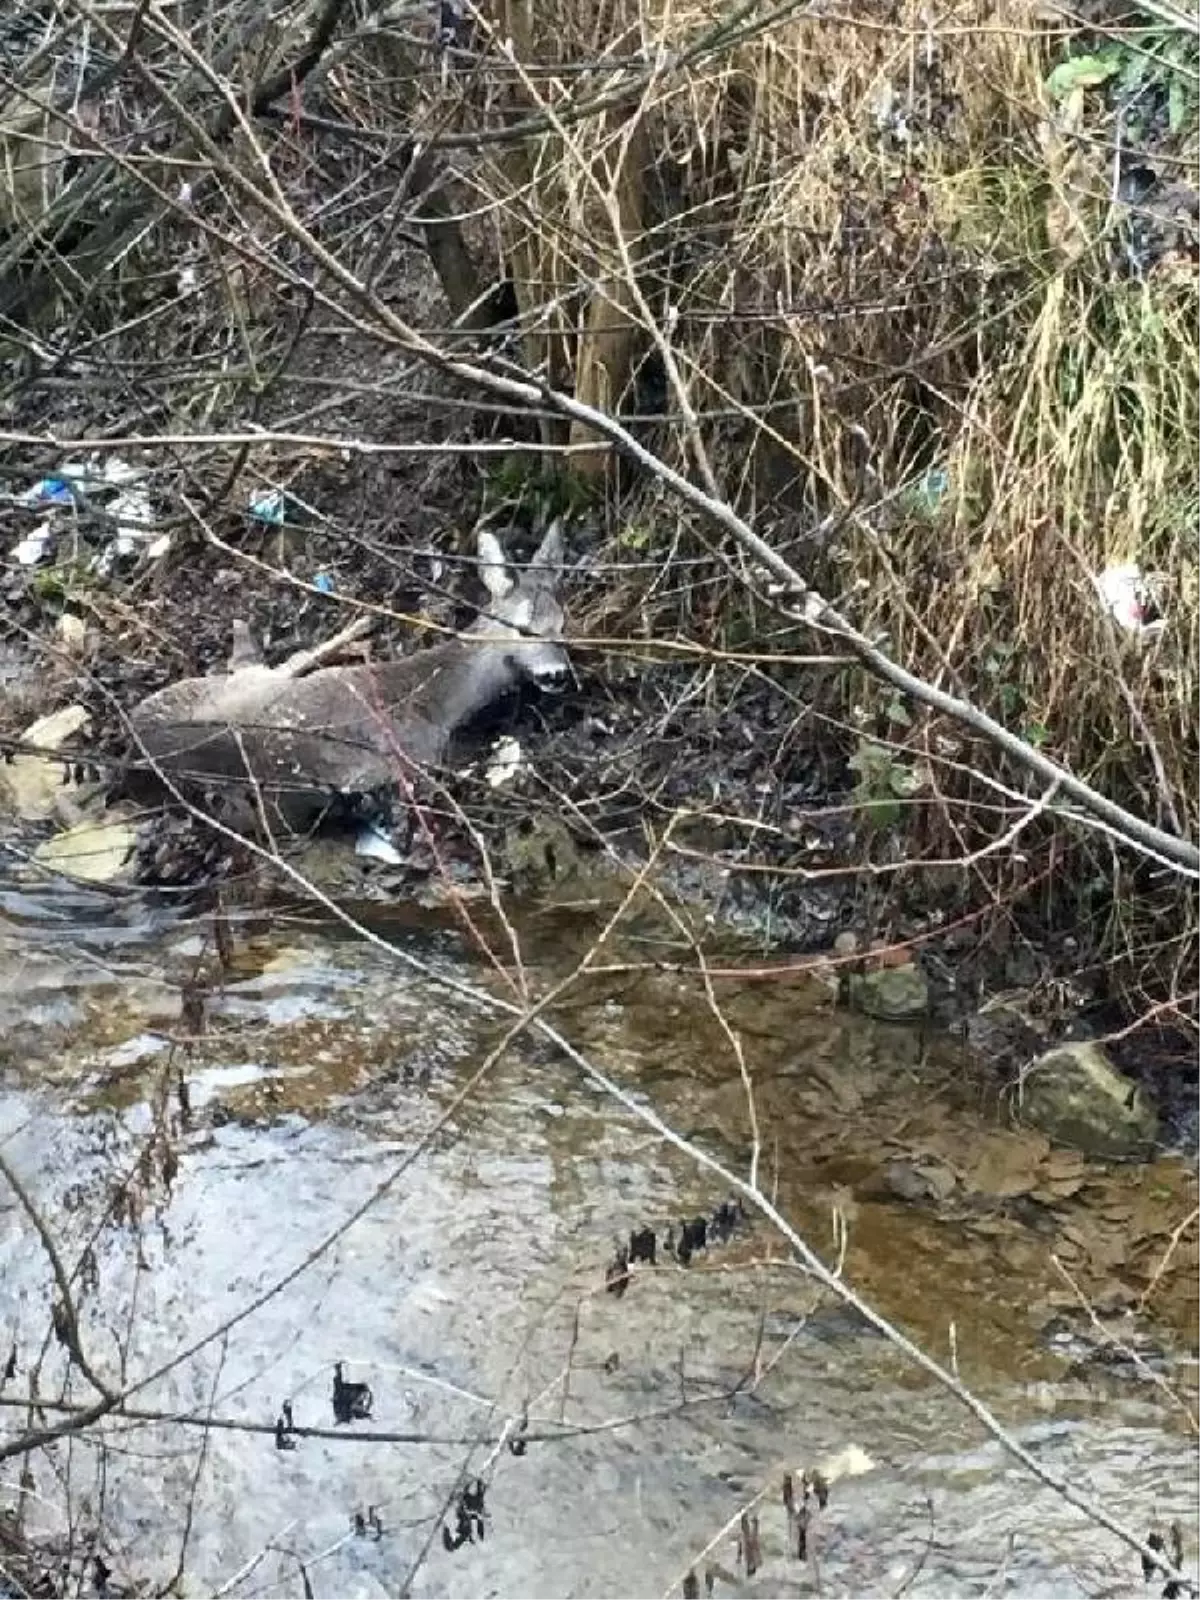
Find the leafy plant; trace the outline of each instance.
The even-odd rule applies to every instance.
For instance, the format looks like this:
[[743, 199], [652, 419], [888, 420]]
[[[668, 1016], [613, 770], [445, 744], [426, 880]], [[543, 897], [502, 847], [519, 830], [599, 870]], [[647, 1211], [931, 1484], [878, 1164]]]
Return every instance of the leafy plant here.
[[568, 516], [586, 510], [595, 500], [597, 490], [589, 481], [571, 473], [541, 467], [533, 456], [512, 455], [503, 459], [489, 474], [487, 500], [489, 504], [509, 504], [537, 511], [545, 521], [558, 516]]
[[1088, 90], [1110, 85], [1120, 103], [1130, 109], [1126, 129], [1133, 140], [1143, 138], [1147, 117], [1138, 104], [1165, 99], [1167, 131], [1174, 137], [1200, 114], [1200, 40], [1192, 29], [1158, 24], [1109, 43], [1099, 50], [1072, 56], [1054, 66], [1046, 81], [1047, 93], [1057, 102], [1081, 101]]
[[848, 763], [849, 769], [857, 774], [858, 780], [853, 792], [854, 801], [865, 822], [872, 828], [883, 829], [894, 825], [900, 818], [901, 810], [900, 801], [910, 798], [922, 788], [922, 776], [915, 766], [897, 759], [892, 751], [872, 741], [863, 740]]

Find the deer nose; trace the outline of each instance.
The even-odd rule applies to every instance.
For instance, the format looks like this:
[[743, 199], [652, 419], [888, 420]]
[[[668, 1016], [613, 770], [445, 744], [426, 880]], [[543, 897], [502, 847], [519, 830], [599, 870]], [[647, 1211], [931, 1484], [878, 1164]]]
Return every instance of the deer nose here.
[[567, 685], [569, 674], [568, 665], [564, 662], [547, 662], [538, 664], [533, 673], [534, 680], [539, 689], [553, 693], [562, 691]]

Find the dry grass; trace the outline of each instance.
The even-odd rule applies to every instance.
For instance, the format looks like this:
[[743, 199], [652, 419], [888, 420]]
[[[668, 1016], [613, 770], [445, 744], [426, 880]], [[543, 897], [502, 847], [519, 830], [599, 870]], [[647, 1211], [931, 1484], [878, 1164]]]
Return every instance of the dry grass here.
[[[1056, 98], [1046, 86], [1054, 64], [1091, 49], [1144, 53], [1162, 37], [1139, 23], [1101, 39], [1041, 5], [951, 4], [930, 28], [917, 0], [856, 6], [825, 18], [714, 5], [563, 4], [539, 7], [536, 36], [522, 30], [515, 6], [491, 15], [493, 50], [510, 64], [460, 91], [456, 126], [495, 129], [503, 115], [547, 113], [546, 135], [461, 166], [501, 262], [517, 279], [529, 354], [585, 389], [597, 297], [627, 343], [616, 357], [633, 367], [667, 335], [724, 490], [831, 592], [851, 595], [855, 622], [886, 639], [906, 666], [957, 687], [1124, 804], [1193, 833], [1197, 824], [1197, 399], [1200, 383], [1194, 231], [1159, 245], [1136, 275], [1125, 264], [1130, 215], [1113, 208], [1117, 100], [1100, 85]], [[1161, 992], [1193, 947], [1192, 892], [1132, 871], [1063, 830], [1042, 840], [1041, 864], [1069, 862], [1059, 914], [1093, 919], [1088, 947], [1123, 962], [1123, 980]], [[1013, 780], [989, 754], [929, 719], [910, 721], [891, 695], [847, 674], [813, 692], [845, 722], [849, 749], [864, 735], [890, 743], [910, 771], [934, 773], [938, 804], [923, 813], [923, 847], [940, 855], [980, 842], [968, 803], [988, 796], [976, 773]], [[1164, 577], [1167, 629], [1150, 644], [1115, 630], [1096, 599], [1095, 574], [1130, 560]], [[562, 114], [622, 78], [614, 58], [692, 53], [688, 70], [650, 74], [630, 109], [570, 122]], [[1182, 123], [1153, 142], [1167, 179], [1190, 178], [1198, 152], [1193, 100]], [[690, 456], [675, 397], [651, 434], [674, 460]], [[681, 549], [675, 513], [651, 510], [655, 550]], [[804, 542], [805, 526], [840, 513], [839, 534], [816, 550]], [[728, 589], [720, 642], [736, 632], [737, 591]], [[645, 409], [646, 387], [625, 394], [626, 410]], [[455, 87], [432, 96], [442, 116]]]

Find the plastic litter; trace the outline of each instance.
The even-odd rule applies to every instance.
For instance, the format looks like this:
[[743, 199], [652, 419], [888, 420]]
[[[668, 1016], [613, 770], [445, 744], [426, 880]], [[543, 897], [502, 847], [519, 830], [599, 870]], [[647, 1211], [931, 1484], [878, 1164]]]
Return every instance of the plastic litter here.
[[105, 457], [101, 471], [102, 482], [109, 485], [119, 485], [134, 482], [145, 476], [144, 471], [115, 455]]
[[315, 575], [312, 581], [314, 587], [324, 594], [335, 594], [335, 584], [333, 579], [328, 573], [320, 572]]
[[[10, 556], [20, 565], [33, 568], [52, 556], [63, 509], [90, 505], [106, 514], [117, 530], [93, 556], [89, 564], [92, 571], [104, 575], [112, 572], [118, 563], [143, 554], [157, 560], [170, 546], [170, 535], [154, 533], [155, 514], [146, 480], [146, 470], [115, 454], [61, 463], [54, 474], [38, 481], [16, 499], [19, 506], [45, 508], [51, 515], [10, 549]], [[84, 538], [103, 528], [102, 520], [97, 518], [96, 531], [87, 520], [78, 525]]]
[[368, 824], [362, 827], [356, 836], [355, 854], [360, 857], [379, 861], [392, 865], [403, 865], [403, 857], [392, 842], [382, 830], [376, 826]]
[[286, 521], [287, 501], [283, 491], [277, 490], [259, 491], [252, 494], [249, 503], [250, 514], [255, 520], [271, 525], [280, 526]]
[[1112, 618], [1124, 631], [1144, 637], [1158, 635], [1166, 629], [1166, 618], [1160, 615], [1162, 579], [1156, 575], [1144, 575], [1136, 562], [1109, 566], [1094, 580], [1102, 601]]
[[10, 551], [12, 558], [20, 565], [30, 567], [36, 566], [44, 560], [54, 541], [54, 531], [50, 522], [45, 522], [23, 537]]
[[27, 506], [54, 505], [68, 505], [73, 503], [74, 495], [70, 481], [61, 477], [53, 477], [40, 480], [20, 497], [20, 504]]
[[492, 789], [500, 788], [511, 780], [521, 769], [524, 764], [523, 752], [518, 740], [511, 737], [504, 737], [496, 742], [485, 774], [487, 783]]

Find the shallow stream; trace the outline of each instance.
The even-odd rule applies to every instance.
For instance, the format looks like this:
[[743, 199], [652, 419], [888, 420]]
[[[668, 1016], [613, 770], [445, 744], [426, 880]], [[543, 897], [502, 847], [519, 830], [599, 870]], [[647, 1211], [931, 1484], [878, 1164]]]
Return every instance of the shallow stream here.
[[[784, 1241], [756, 1217], [682, 1264], [663, 1250], [668, 1224], [715, 1211], [727, 1191], [541, 1042], [517, 1042], [465, 1097], [462, 1089], [504, 1033], [496, 1018], [339, 927], [281, 913], [266, 931], [236, 924], [220, 971], [208, 920], [119, 897], [8, 887], [0, 896], [0, 1151], [71, 1273], [83, 1351], [102, 1380], [129, 1392], [124, 1410], [58, 1442], [0, 1471], [0, 1496], [78, 1564], [95, 1543], [119, 1588], [237, 1596], [678, 1595], [690, 1571], [716, 1595], [1147, 1595], [1137, 1557], [1031, 1478], [954, 1399], [792, 1265]], [[1192, 1172], [1171, 1159], [1138, 1170], [1098, 1167], [1010, 1130], [951, 1042], [847, 1015], [819, 982], [710, 982], [715, 1008], [669, 930], [644, 917], [607, 941], [602, 972], [568, 987], [551, 1014], [584, 1054], [681, 1133], [744, 1177], [757, 1131], [761, 1181], [785, 1216], [883, 1313], [959, 1374], [1037, 1458], [1139, 1533], [1177, 1518], [1195, 1552], [1194, 1271], [1168, 1241], [1196, 1201]], [[0, 1340], [16, 1349], [0, 1412], [1, 1444], [29, 1426], [59, 1425], [96, 1396], [51, 1333], [52, 1271], [29, 1211], [0, 1178]], [[433, 972], [512, 998], [508, 981], [448, 913], [415, 910], [373, 929]], [[600, 927], [595, 908], [527, 906], [513, 917], [532, 992], [566, 979]], [[783, 1478], [818, 1467], [831, 1482], [829, 1504], [811, 1518], [804, 1561], [782, 1501]], [[657, 1264], [636, 1263], [624, 1293], [605, 1292], [616, 1244], [646, 1226], [656, 1230]], [[335, 1423], [330, 1387], [335, 1363], [372, 1391], [371, 1417]], [[458, 1494], [476, 1476], [485, 1483], [485, 1535], [453, 1548]], [[751, 1576], [738, 1542], [742, 1512], [762, 1553]], [[1170, 1258], [1137, 1316], [1128, 1285], [1149, 1284]], [[503, 931], [474, 908], [480, 934], [495, 943]], [[1105, 1313], [1089, 1322], [1071, 1284]], [[273, 1433], [285, 1401], [297, 1433]], [[13, 1404], [36, 1384], [44, 1410]], [[1109, 1360], [1079, 1362], [1099, 1342]]]

